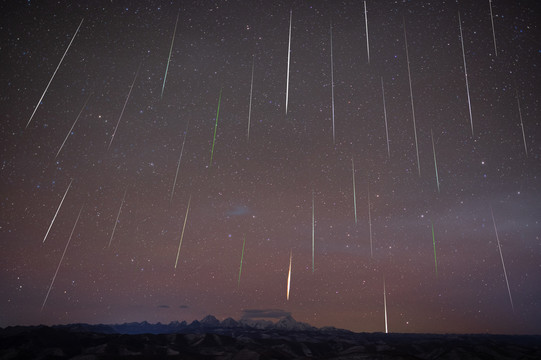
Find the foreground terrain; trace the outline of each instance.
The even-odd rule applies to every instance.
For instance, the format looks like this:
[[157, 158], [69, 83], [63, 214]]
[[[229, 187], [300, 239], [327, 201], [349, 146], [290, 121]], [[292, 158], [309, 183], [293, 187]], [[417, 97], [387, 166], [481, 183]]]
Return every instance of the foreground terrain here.
[[49, 327], [44, 326], [28, 327], [10, 327], [0, 330], [0, 359], [63, 359], [84, 360], [125, 358], [130, 359], [259, 359], [453, 359], [541, 359], [541, 336], [471, 335], [392, 334], [374, 333], [357, 333], [331, 328], [317, 329], [290, 319], [284, 322], [263, 326], [259, 323], [245, 323], [229, 320], [221, 323], [213, 317], [207, 317], [200, 322], [196, 321], [191, 324], [174, 322], [168, 325], [140, 323], [116, 325], [95, 325], [79, 324]]

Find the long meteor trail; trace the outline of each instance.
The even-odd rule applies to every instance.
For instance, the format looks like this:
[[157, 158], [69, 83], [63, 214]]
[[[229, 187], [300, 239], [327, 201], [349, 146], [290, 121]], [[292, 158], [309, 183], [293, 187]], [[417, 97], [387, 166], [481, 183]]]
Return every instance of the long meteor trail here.
[[366, 1], [364, 1], [364, 10], [365, 20], [366, 38], [367, 53], [367, 57], [368, 63], [370, 63], [370, 59], [369, 42], [368, 25], [367, 16], [367, 12]]
[[288, 107], [289, 87], [290, 68], [290, 64], [291, 44], [291, 39], [292, 19], [292, 10], [290, 10], [290, 16], [289, 33], [288, 52], [287, 69], [286, 90], [286, 97], [285, 110], [287, 116]]
[[520, 121], [523, 139], [526, 156], [528, 156], [528, 151], [525, 134], [523, 121], [521, 111], [520, 101], [519, 98], [518, 91], [517, 89], [516, 94], [517, 102], [519, 114]]
[[238, 280], [238, 288], [240, 285], [241, 274], [242, 270], [243, 258], [245, 246], [245, 236], [244, 234], [243, 240], [243, 244], [241, 256], [239, 271]]
[[61, 207], [66, 196], [70, 188], [73, 181], [73, 179], [72, 178], [63, 196], [55, 214], [46, 233], [43, 240], [43, 244], [45, 242], [50, 231], [53, 225]]
[[80, 23], [69, 44], [64, 53], [51, 78], [48, 83], [33, 112], [31, 116], [26, 125], [25, 129], [28, 128], [28, 127], [34, 116], [46, 93], [55, 76], [65, 57], [69, 49], [79, 30], [84, 20], [84, 18], [83, 18]]
[[113, 141], [119, 125], [124, 112], [129, 99], [134, 85], [138, 75], [142, 62], [140, 62], [134, 78], [127, 96], [123, 107], [116, 125], [109, 144], [108, 147], [108, 151]]
[[188, 121], [184, 135], [183, 142], [181, 148], [179, 159], [177, 165], [176, 174], [174, 180], [174, 181], [171, 192], [170, 201], [171, 202], [172, 202], [176, 185], [177, 179], [181, 161], [182, 156], [185, 143], [188, 129], [189, 121]]
[[186, 223], [188, 215], [189, 209], [190, 209], [191, 195], [190, 195], [188, 203], [184, 221], [180, 239], [177, 254], [175, 264], [175, 270], [177, 267], [178, 261], [181, 247], [184, 233], [185, 231]]
[[437, 265], [436, 250], [436, 245], [435, 241], [434, 228], [433, 224], [431, 224], [432, 230], [433, 245], [434, 249], [434, 254], [435, 266], [436, 278], [438, 275]]
[[314, 193], [312, 190], [312, 273], [314, 273], [315, 264], [314, 263], [315, 242], [315, 208], [314, 197]]
[[108, 246], [109, 247], [110, 247], [113, 239], [121, 212], [123, 205], [124, 204], [127, 191], [127, 189], [126, 189], [123, 196], [115, 222], [113, 229]]
[[254, 69], [255, 59], [253, 55], [252, 57], [252, 67], [251, 78], [250, 93], [249, 106], [248, 121], [247, 136], [247, 140], [249, 143], [250, 129], [251, 119], [252, 101], [253, 87]]
[[356, 189], [355, 178], [355, 174], [354, 161], [352, 156], [352, 171], [353, 189], [353, 198], [354, 210], [355, 222], [357, 225], [357, 213], [356, 196]]
[[177, 15], [176, 21], [172, 38], [169, 55], [168, 59], [162, 87], [161, 96], [162, 99], [163, 97], [164, 89], [166, 81], [168, 70], [172, 53], [173, 46], [179, 17], [180, 11], [179, 11]]
[[407, 36], [406, 31], [405, 18], [403, 22], [404, 30], [405, 46], [406, 52], [407, 64], [409, 84], [412, 115], [413, 121], [414, 133], [416, 149], [417, 161], [419, 177], [421, 175], [420, 168], [420, 163], [418, 145], [416, 125], [416, 121], [415, 114], [413, 94], [412, 90], [412, 86], [410, 66], [408, 47]]
[[491, 209], [491, 213], [495, 231], [497, 242], [502, 264], [502, 266], [505, 278], [508, 291], [508, 293], [511, 305], [513, 311], [514, 313], [514, 306], [511, 294], [509, 283], [505, 266], [502, 252], [497, 229], [496, 226], [492, 208]]
[[290, 288], [291, 277], [292, 259], [292, 250], [290, 250], [290, 256], [289, 269], [287, 283], [287, 300], [289, 300]]
[[42, 305], [41, 310], [42, 312], [45, 305], [57, 275], [65, 255], [70, 242], [72, 238], [73, 234], [78, 222], [84, 205], [82, 205], [80, 210], [75, 223], [73, 227], [70, 235], [58, 265], [46, 295]]
[[330, 24], [330, 42], [331, 64], [331, 88], [332, 110], [332, 116], [333, 138], [333, 145], [335, 142], [335, 116], [334, 95], [334, 73], [333, 56], [333, 52], [332, 31], [332, 21]]
[[390, 148], [388, 131], [387, 114], [385, 96], [385, 92], [384, 88], [383, 77], [381, 77], [382, 94], [383, 100], [384, 119], [385, 123], [386, 136], [388, 155], [389, 160], [390, 158]]
[[437, 183], [438, 194], [440, 191], [440, 187], [438, 174], [438, 170], [437, 165], [435, 148], [433, 134], [432, 129], [431, 131], [431, 135], [433, 154], [435, 170], [435, 174]]
[[385, 279], [384, 277], [383, 279], [383, 283], [384, 307], [385, 328], [385, 333], [388, 333], [388, 329], [387, 314], [386, 296]]
[[211, 151], [211, 157], [209, 167], [213, 166], [212, 165], [213, 158], [213, 154], [215, 143], [217, 129], [218, 121], [220, 106], [221, 100], [222, 90], [221, 88], [219, 96], [219, 100], [217, 110], [215, 126], [214, 130], [213, 141]]
[[464, 71], [466, 87], [467, 93], [468, 105], [470, 121], [472, 134], [472, 138], [474, 135], [473, 119], [472, 116], [471, 103], [468, 78], [466, 62], [464, 45], [462, 29], [461, 21], [460, 12], [458, 12], [459, 26], [461, 43], [463, 59]]
[[368, 183], [368, 213], [369, 229], [370, 247], [371, 253], [371, 257], [373, 257], [373, 245], [372, 230], [371, 211], [370, 191], [369, 182]]
[[87, 104], [92, 95], [93, 94], [90, 94], [84, 104], [74, 122], [72, 126], [68, 132], [65, 138], [56, 155], [55, 158], [56, 159], [64, 146], [68, 138], [72, 132], [76, 123], [81, 115]]
[[491, 19], [492, 30], [494, 46], [495, 54], [496, 58], [498, 54], [497, 50], [495, 32], [494, 23], [493, 19], [492, 4], [492, 0], [489, 0], [490, 13]]

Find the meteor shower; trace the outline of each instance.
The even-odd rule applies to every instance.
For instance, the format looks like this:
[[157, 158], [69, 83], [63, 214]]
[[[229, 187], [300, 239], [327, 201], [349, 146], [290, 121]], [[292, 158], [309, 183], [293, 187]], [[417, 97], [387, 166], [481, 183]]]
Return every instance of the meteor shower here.
[[371, 1], [154, 1], [46, 2], [33, 1], [4, 1], [0, 26], [1, 190], [0, 245], [0, 328], [14, 325], [194, 321], [212, 313], [219, 320], [278, 310], [313, 326], [382, 333], [539, 334], [541, 330], [541, 10], [537, 1]]

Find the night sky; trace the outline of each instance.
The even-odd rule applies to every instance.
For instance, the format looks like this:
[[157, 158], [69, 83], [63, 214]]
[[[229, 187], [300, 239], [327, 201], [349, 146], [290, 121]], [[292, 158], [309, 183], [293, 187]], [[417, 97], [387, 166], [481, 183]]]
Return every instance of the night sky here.
[[[211, 313], [220, 319], [272, 313], [290, 313], [298, 321], [368, 332], [385, 331], [383, 285], [385, 280], [389, 332], [541, 333], [541, 8], [538, 1], [492, 1], [495, 47], [489, 1], [366, 1], [368, 28], [368, 55], [364, 1], [236, 1], [123, 1], [99, 2], [5, 1], [0, 6], [1, 213], [0, 218], [0, 326], [36, 324], [192, 321]], [[459, 25], [460, 12], [469, 90], [466, 83]], [[292, 19], [289, 85], [287, 89], [290, 10]], [[404, 25], [406, 29], [411, 82], [410, 94]], [[312, 267], [312, 212], [314, 216], [314, 271]], [[176, 269], [175, 264], [184, 222], [185, 226]], [[286, 299], [291, 254], [291, 287]], [[382, 85], [384, 89], [388, 136], [387, 141]]]

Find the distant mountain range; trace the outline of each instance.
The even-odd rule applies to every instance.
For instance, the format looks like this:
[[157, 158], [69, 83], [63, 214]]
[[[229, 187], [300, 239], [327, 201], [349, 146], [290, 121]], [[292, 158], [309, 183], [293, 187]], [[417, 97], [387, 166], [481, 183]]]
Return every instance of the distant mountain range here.
[[238, 321], [231, 318], [228, 318], [220, 322], [216, 317], [209, 315], [200, 320], [196, 320], [190, 323], [183, 321], [174, 321], [167, 324], [158, 323], [154, 324], [146, 322], [135, 322], [119, 324], [100, 324], [94, 325], [82, 323], [52, 326], [55, 328], [63, 329], [74, 332], [90, 332], [106, 334], [161, 334], [184, 333], [231, 333], [232, 330], [257, 330], [299, 332], [331, 331], [344, 332], [348, 330], [342, 330], [331, 327], [317, 328], [305, 323], [296, 321], [292, 316], [288, 315], [275, 322], [264, 320], [242, 319]]
[[290, 316], [282, 317], [276, 322], [265, 320], [242, 319], [238, 321], [230, 318], [221, 321], [210, 315], [200, 320], [189, 323], [175, 321], [168, 324], [151, 324], [147, 322], [138, 322], [110, 325], [71, 324], [52, 326], [17, 326], [0, 329], [0, 359], [63, 359], [67, 360], [154, 359], [285, 359], [328, 359], [341, 360], [374, 358], [387, 359], [541, 359], [541, 336], [477, 335], [391, 334], [379, 333], [356, 333], [331, 327], [317, 328], [295, 320]]

